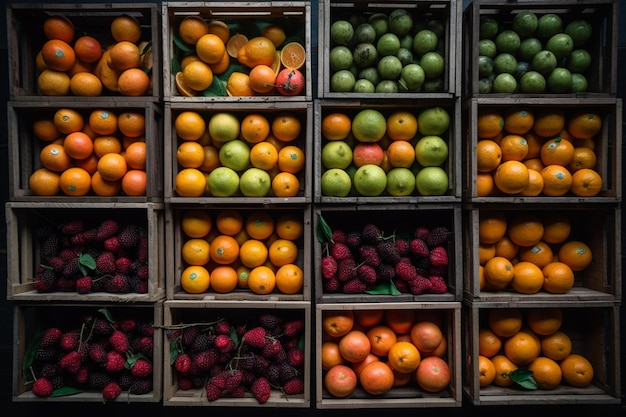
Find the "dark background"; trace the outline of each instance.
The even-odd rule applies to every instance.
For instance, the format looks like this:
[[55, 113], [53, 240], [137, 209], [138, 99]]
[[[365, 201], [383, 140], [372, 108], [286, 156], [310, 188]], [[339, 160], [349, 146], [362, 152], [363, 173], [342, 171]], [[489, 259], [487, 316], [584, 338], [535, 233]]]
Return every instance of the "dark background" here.
[[[626, 344], [623, 329], [621, 333], [621, 350], [620, 354], [622, 398], [621, 405], [579, 405], [473, 406], [469, 402], [458, 408], [430, 408], [382, 410], [376, 409], [315, 410], [315, 398], [311, 398], [311, 409], [268, 408], [262, 407], [249, 408], [215, 407], [166, 407], [160, 404], [142, 403], [125, 404], [77, 403], [54, 403], [42, 401], [37, 403], [12, 402], [12, 354], [15, 344], [13, 337], [13, 304], [6, 300], [6, 284], [0, 284], [0, 407], [3, 415], [72, 415], [92, 411], [96, 407], [107, 407], [102, 412], [147, 413], [158, 416], [182, 412], [189, 416], [213, 413], [220, 415], [227, 412], [245, 413], [252, 412], [258, 417], [272, 416], [279, 417], [295, 414], [302, 416], [338, 416], [355, 415], [363, 413], [375, 415], [381, 412], [391, 412], [398, 417], [419, 415], [420, 416], [506, 416], [579, 415], [626, 416], [626, 401], [623, 396], [626, 386], [625, 372], [626, 364]], [[624, 98], [626, 91], [626, 77], [622, 74], [626, 67], [626, 1], [619, 0], [618, 43], [618, 97]], [[312, 74], [317, 74], [317, 40], [318, 0], [311, 0], [311, 38], [313, 46]], [[0, 79], [8, 81], [7, 42], [6, 24], [0, 32]], [[0, 114], [0, 132], [8, 132], [7, 119], [8, 82], [4, 81], [0, 86], [1, 105]], [[0, 282], [6, 282], [6, 226], [3, 221], [0, 225]], [[8, 177], [9, 166], [7, 145], [8, 141], [7, 135], [0, 133], [0, 170]], [[18, 0], [10, 2], [3, 0], [0, 12], [0, 22], [6, 23], [6, 7], [16, 3], [27, 4], [35, 2]], [[8, 182], [0, 185], [0, 197], [4, 202], [8, 201]], [[97, 4], [118, 3], [88, 0], [82, 0], [82, 4], [92, 3]], [[624, 309], [621, 309], [621, 322], [626, 323]], [[313, 85], [313, 96], [317, 99], [317, 86]], [[619, 253], [624, 253], [624, 242], [615, 242], [623, 248]], [[50, 1], [50, 3], [70, 3], [66, 2]], [[149, 2], [155, 3], [160, 7], [162, 2]], [[314, 390], [315, 381], [310, 384]], [[466, 0], [462, 3], [466, 5], [470, 2]], [[149, 3], [146, 1], [138, 1], [137, 3]], [[132, 3], [125, 1], [119, 3]]]

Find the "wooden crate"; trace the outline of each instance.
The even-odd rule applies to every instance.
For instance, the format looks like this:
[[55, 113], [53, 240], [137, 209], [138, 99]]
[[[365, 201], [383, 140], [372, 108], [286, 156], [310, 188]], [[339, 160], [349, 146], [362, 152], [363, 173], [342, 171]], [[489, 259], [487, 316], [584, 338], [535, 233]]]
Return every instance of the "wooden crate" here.
[[[312, 101], [312, 72], [311, 7], [310, 1], [262, 1], [258, 2], [213, 2], [209, 5], [203, 2], [163, 2], [163, 37], [164, 53], [163, 57], [164, 67], [164, 100], [172, 102], [271, 102]], [[187, 45], [178, 37], [178, 26], [185, 17], [190, 15], [199, 16], [206, 21], [220, 20], [229, 26], [231, 36], [237, 33], [242, 33], [250, 39], [261, 35], [262, 28], [269, 23], [276, 23], [284, 28], [287, 38], [285, 42], [297, 41], [304, 46], [306, 54], [305, 64], [300, 70], [305, 78], [305, 87], [299, 95], [285, 96], [278, 93], [250, 96], [230, 96], [226, 91], [226, 83], [231, 72], [236, 71], [248, 73], [250, 69], [240, 64], [235, 58], [231, 58], [231, 65], [225, 73], [215, 75], [213, 84], [206, 90], [191, 97], [181, 95], [176, 87], [175, 77], [180, 68], [180, 62], [185, 55], [193, 51], [193, 46]]]
[[137, 19], [141, 25], [142, 33], [140, 41], [150, 42], [152, 54], [151, 87], [145, 95], [137, 97], [126, 96], [103, 89], [103, 95], [95, 97], [87, 97], [90, 102], [109, 101], [113, 96], [122, 97], [126, 105], [148, 101], [158, 101], [162, 97], [161, 20], [160, 11], [156, 3], [73, 4], [12, 4], [7, 8], [8, 60], [11, 64], [9, 74], [9, 95], [11, 100], [31, 100], [36, 97], [43, 98], [48, 102], [68, 100], [68, 96], [42, 96], [37, 85], [38, 72], [35, 59], [46, 40], [43, 30], [43, 23], [47, 17], [54, 15], [62, 15], [70, 19], [75, 28], [75, 40], [83, 34], [95, 37], [105, 49], [115, 43], [110, 30], [111, 23], [116, 16], [129, 15]]
[[617, 50], [618, 2], [614, 0], [585, 1], [558, 0], [547, 2], [532, 0], [515, 0], [504, 3], [497, 0], [473, 0], [463, 12], [463, 32], [462, 37], [466, 40], [463, 44], [463, 97], [468, 98], [483, 96], [490, 96], [502, 98], [531, 96], [530, 94], [515, 93], [511, 94], [499, 93], [479, 93], [479, 77], [478, 66], [480, 31], [480, 20], [484, 17], [494, 18], [503, 30], [511, 29], [512, 21], [515, 15], [524, 11], [531, 11], [539, 16], [549, 13], [557, 14], [563, 20], [563, 30], [570, 21], [581, 18], [588, 20], [594, 30], [586, 48], [591, 55], [591, 65], [585, 76], [588, 82], [587, 93], [567, 94], [544, 93], [532, 96], [547, 97], [567, 96], [572, 97], [591, 97], [601, 95], [615, 96], [617, 89]]
[[[500, 302], [504, 303], [528, 301], [548, 302], [552, 301], [587, 302], [621, 302], [622, 293], [621, 248], [621, 209], [614, 206], [602, 207], [577, 205], [564, 209], [562, 205], [536, 206], [531, 210], [527, 208], [512, 207], [504, 205], [492, 205], [487, 207], [475, 207], [464, 211], [464, 242], [470, 250], [465, 251], [464, 296], [467, 300], [486, 302]], [[535, 294], [521, 294], [509, 287], [500, 291], [481, 291], [479, 280], [480, 261], [479, 256], [479, 221], [481, 214], [492, 210], [503, 212], [509, 220], [519, 213], [529, 213], [541, 218], [551, 214], [564, 214], [569, 217], [572, 225], [570, 236], [564, 241], [579, 240], [591, 248], [593, 262], [582, 271], [574, 272], [575, 278], [574, 286], [565, 294], [551, 294], [543, 290]], [[549, 245], [556, 255], [560, 245]]]
[[[164, 319], [164, 328], [167, 335], [169, 328], [180, 328], [187, 324], [197, 324], [206, 328], [210, 326], [202, 323], [213, 323], [224, 318], [231, 326], [242, 325], [256, 326], [259, 315], [271, 313], [285, 320], [304, 320], [305, 328], [300, 332], [298, 347], [304, 350], [304, 362], [299, 367], [304, 384], [304, 390], [302, 394], [287, 395], [276, 387], [272, 388], [269, 399], [262, 404], [254, 398], [248, 388], [245, 388], [245, 397], [235, 398], [224, 395], [215, 401], [208, 401], [204, 384], [201, 388], [181, 389], [178, 385], [178, 375], [172, 365], [171, 358], [175, 356], [176, 343], [169, 342], [166, 336], [164, 346], [164, 383], [163, 406], [189, 406], [273, 408], [308, 408], [311, 404], [310, 384], [311, 378], [311, 355], [309, 350], [312, 346], [310, 322], [312, 323], [310, 302], [285, 301], [270, 303], [250, 301], [226, 301], [222, 300], [202, 301], [183, 301], [169, 300], [165, 302]], [[281, 335], [279, 341], [287, 341]]]
[[[134, 338], [140, 335], [147, 335], [152, 331], [153, 346], [152, 355], [142, 354], [153, 363], [152, 384], [152, 391], [145, 394], [134, 394], [124, 391], [113, 402], [120, 403], [158, 403], [162, 400], [163, 354], [163, 301], [152, 303], [121, 304], [109, 303], [95, 304], [67, 303], [18, 303], [13, 306], [13, 335], [14, 343], [12, 372], [13, 376], [12, 398], [13, 402], [71, 403], [101, 403], [105, 401], [100, 389], [91, 389], [87, 386], [73, 384], [68, 375], [64, 387], [69, 388], [74, 387], [76, 392], [69, 395], [52, 396], [43, 398], [35, 396], [31, 390], [33, 379], [31, 367], [43, 362], [37, 360], [33, 361], [33, 357], [43, 331], [52, 327], [58, 327], [63, 331], [80, 330], [83, 323], [87, 329], [90, 322], [81, 320], [92, 318], [99, 320], [117, 320], [133, 319], [143, 326], [148, 326], [148, 333], [140, 333], [139, 328], [126, 334]], [[127, 352], [130, 358], [139, 353], [136, 349], [131, 348]], [[88, 337], [92, 340], [96, 337], [92, 334]], [[98, 371], [97, 366], [91, 371]], [[83, 336], [87, 339], [87, 331]]]
[[[165, 201], [172, 203], [210, 203], [271, 205], [281, 203], [289, 203], [300, 204], [312, 202], [312, 180], [311, 175], [313, 163], [312, 153], [313, 113], [312, 103], [301, 102], [285, 103], [275, 103], [224, 103], [216, 107], [212, 105], [207, 108], [206, 104], [198, 103], [166, 103], [165, 108], [165, 156]], [[297, 195], [293, 197], [277, 197], [270, 191], [266, 197], [247, 197], [238, 192], [230, 197], [221, 197], [209, 195], [204, 195], [200, 197], [184, 197], [177, 194], [175, 184], [175, 177], [182, 168], [178, 164], [176, 155], [178, 147], [181, 142], [176, 133], [174, 125], [177, 116], [184, 111], [196, 112], [204, 118], [208, 127], [211, 117], [216, 114], [225, 112], [236, 116], [241, 122], [246, 115], [255, 113], [265, 116], [270, 123], [282, 113], [290, 114], [298, 118], [301, 124], [301, 130], [299, 136], [293, 141], [285, 143], [301, 148], [305, 155], [305, 164], [302, 170], [295, 174], [299, 181], [300, 188]]]
[[[419, 408], [460, 407], [462, 403], [461, 375], [462, 371], [461, 340], [461, 304], [457, 302], [427, 303], [408, 302], [402, 303], [325, 304], [316, 304], [316, 361], [316, 409], [392, 408]], [[324, 387], [324, 378], [325, 372], [322, 368], [320, 356], [323, 342], [328, 340], [322, 327], [323, 315], [327, 312], [342, 311], [378, 310], [414, 310], [418, 319], [422, 313], [426, 317], [430, 317], [434, 314], [441, 320], [440, 327], [447, 342], [447, 351], [443, 355], [450, 369], [451, 379], [448, 387], [438, 393], [428, 393], [412, 383], [405, 386], [393, 388], [385, 394], [377, 396], [370, 395], [358, 384], [354, 392], [346, 398], [336, 398], [331, 396]]]
[[[463, 193], [466, 200], [478, 203], [488, 202], [529, 203], [611, 203], [621, 201], [622, 193], [622, 149], [621, 145], [623, 108], [621, 99], [603, 98], [573, 99], [526, 98], [522, 99], [493, 99], [481, 97], [482, 98], [467, 100], [463, 106], [463, 128], [466, 139], [463, 154], [465, 163]], [[593, 139], [597, 162], [594, 168], [601, 176], [603, 181], [602, 188], [595, 197], [582, 197], [574, 195], [571, 191], [561, 197], [547, 196], [542, 193], [534, 197], [526, 197], [519, 194], [506, 194], [501, 192], [494, 186], [494, 192], [486, 196], [479, 195], [477, 181], [477, 156], [476, 145], [479, 140], [477, 129], [479, 111], [502, 111], [523, 108], [529, 109], [535, 114], [540, 114], [541, 111], [556, 108], [564, 111], [567, 127], [567, 117], [577, 111], [585, 111], [598, 114], [602, 119], [602, 129]], [[581, 146], [575, 141], [575, 146]]]
[[[555, 406], [559, 404], [591, 404], [595, 405], [620, 404], [621, 398], [620, 359], [620, 307], [612, 303], [574, 302], [561, 302], [553, 299], [539, 302], [512, 301], [505, 303], [477, 302], [463, 308], [464, 370], [463, 392], [465, 397], [474, 405], [487, 406]], [[560, 308], [563, 313], [563, 322], [559, 330], [568, 335], [572, 342], [572, 352], [582, 355], [590, 361], [593, 367], [594, 377], [591, 384], [583, 388], [578, 388], [568, 385], [562, 380], [560, 385], [551, 390], [526, 389], [516, 384], [510, 387], [500, 387], [494, 384], [480, 388], [477, 369], [474, 364], [478, 363], [479, 349], [478, 335], [481, 328], [489, 328], [487, 318], [489, 310], [502, 308], [521, 309], [524, 318], [527, 311], [540, 308]]]
[[[22, 302], [26, 301], [101, 302], [152, 302], [165, 298], [165, 249], [164, 244], [165, 212], [162, 204], [148, 203], [126, 205], [122, 207], [107, 203], [46, 203], [28, 203], [8, 202], [5, 207], [7, 230], [8, 275], [7, 288], [7, 299]], [[133, 291], [125, 293], [117, 293], [102, 291], [79, 294], [75, 288], [64, 291], [57, 287], [54, 292], [40, 292], [34, 288], [33, 280], [40, 266], [45, 262], [42, 258], [43, 241], [39, 237], [38, 233], [51, 226], [56, 227], [76, 219], [82, 219], [87, 224], [94, 227], [109, 218], [117, 220], [120, 225], [137, 224], [145, 231], [148, 240], [149, 256], [147, 262], [148, 272], [147, 289], [145, 293]], [[101, 242], [86, 242], [84, 254], [104, 250]], [[85, 261], [85, 273], [101, 275]], [[62, 277], [59, 271], [57, 278]]]
[[[442, 166], [448, 175], [449, 186], [447, 192], [440, 196], [422, 196], [416, 190], [410, 196], [392, 196], [386, 190], [379, 196], [373, 197], [360, 195], [354, 189], [346, 197], [323, 196], [320, 179], [326, 170], [321, 161], [321, 153], [324, 146], [328, 141], [323, 136], [320, 129], [315, 130], [314, 152], [316, 156], [314, 166], [314, 199], [316, 203], [362, 204], [379, 203], [405, 203], [409, 204], [429, 202], [436, 203], [451, 203], [460, 202], [461, 198], [461, 120], [461, 107], [460, 100], [437, 99], [417, 101], [391, 100], [350, 99], [348, 100], [316, 100], [315, 115], [316, 123], [321, 124], [324, 116], [334, 113], [342, 113], [352, 118], [360, 111], [365, 108], [372, 108], [377, 110], [387, 117], [398, 111], [408, 111], [417, 117], [421, 111], [431, 108], [440, 107], [446, 110], [450, 117], [450, 127], [440, 136], [447, 142], [449, 154], [447, 159]], [[345, 140], [352, 148], [358, 143], [350, 134]], [[384, 136], [378, 143], [385, 149], [390, 140]], [[350, 175], [354, 173], [356, 167], [353, 162], [346, 170]], [[415, 172], [419, 172], [420, 166], [415, 161], [411, 168]], [[424, 136], [419, 131], [412, 143]]]
[[[382, 205], [350, 206], [332, 206], [316, 207], [313, 220], [314, 233], [316, 240], [314, 244], [315, 296], [316, 302], [325, 304], [366, 303], [445, 302], [462, 301], [462, 267], [463, 257], [461, 229], [461, 209], [459, 205], [433, 205], [429, 204], [419, 205], [405, 205], [395, 204], [391, 206]], [[333, 231], [361, 232], [365, 225], [371, 223], [377, 225], [386, 238], [394, 235], [411, 240], [414, 232], [419, 226], [425, 226], [430, 229], [444, 225], [450, 232], [446, 246], [448, 258], [447, 272], [444, 278], [448, 288], [446, 293], [438, 294], [427, 291], [419, 295], [414, 295], [408, 290], [401, 293], [391, 292], [390, 283], [380, 282], [368, 292], [347, 294], [339, 290], [333, 292], [326, 288], [325, 283], [326, 279], [322, 276], [321, 268], [322, 258], [329, 253], [328, 244], [320, 242], [320, 215]], [[355, 254], [356, 264], [360, 263], [357, 253]], [[417, 258], [413, 258], [413, 264], [419, 265]]]
[[[170, 269], [167, 275], [167, 300], [187, 300], [262, 301], [268, 302], [285, 301], [310, 301], [312, 289], [312, 274], [310, 257], [312, 237], [311, 226], [311, 208], [307, 205], [299, 206], [289, 205], [262, 207], [222, 206], [218, 207], [207, 205], [175, 205], [168, 212], [170, 228], [166, 242], [167, 250], [173, 257], [173, 261], [168, 263]], [[185, 291], [181, 286], [181, 274], [188, 265], [181, 256], [183, 244], [189, 239], [184, 233], [181, 226], [183, 216], [188, 210], [204, 210], [212, 216], [212, 230], [205, 239], [209, 240], [220, 233], [216, 225], [216, 219], [219, 213], [224, 210], [235, 210], [240, 213], [244, 220], [258, 210], [268, 211], [276, 221], [281, 214], [294, 214], [301, 218], [304, 226], [302, 236], [295, 240], [298, 251], [298, 257], [294, 263], [301, 268], [304, 274], [304, 281], [302, 290], [295, 294], [286, 294], [276, 288], [269, 294], [257, 294], [248, 288], [237, 286], [233, 291], [226, 293], [217, 292], [211, 287], [206, 291], [200, 294], [192, 294]], [[205, 266], [210, 272], [218, 264], [210, 261]], [[242, 263], [238, 260], [231, 265], [236, 268]]]
[[[26, 101], [13, 101], [8, 103], [8, 146], [11, 163], [9, 174], [9, 196], [11, 201], [48, 202], [84, 202], [133, 203], [158, 202], [163, 200], [162, 152], [163, 146], [163, 122], [162, 111], [156, 104], [149, 102], [130, 104], [115, 97], [109, 97], [107, 101], [48, 101], [44, 102]], [[146, 196], [128, 196], [122, 193], [111, 197], [96, 195], [92, 190], [85, 196], [69, 196], [61, 192], [53, 196], [37, 196], [30, 190], [29, 179], [32, 173], [43, 167], [40, 158], [40, 152], [48, 143], [38, 139], [33, 130], [33, 122], [40, 120], [53, 120], [56, 112], [62, 109], [71, 109], [79, 112], [87, 125], [91, 111], [103, 109], [119, 114], [127, 111], [142, 113], [145, 119], [146, 163]], [[118, 131], [114, 136], [123, 142], [123, 135]]]
[[[391, 3], [362, 0], [343, 1], [334, 1], [322, 0], [319, 7], [318, 56], [318, 98], [367, 98], [386, 99], [427, 98], [432, 99], [460, 97], [461, 87], [460, 80], [461, 76], [459, 55], [461, 50], [460, 26], [462, 25], [462, 1], [453, 0], [449, 1], [436, 1], [408, 0]], [[418, 24], [424, 22], [419, 28], [428, 27], [428, 21], [438, 21], [442, 24], [443, 38], [442, 53], [445, 63], [445, 68], [440, 79], [442, 87], [425, 90], [423, 86], [420, 92], [377, 93], [333, 92], [331, 88], [332, 72], [330, 68], [330, 52], [335, 45], [330, 38], [330, 30], [333, 23], [338, 20], [367, 19], [378, 12], [388, 15], [395, 9], [406, 9], [414, 18], [414, 28], [410, 35], [414, 36], [417, 32]], [[418, 60], [419, 56], [414, 55], [414, 59]]]

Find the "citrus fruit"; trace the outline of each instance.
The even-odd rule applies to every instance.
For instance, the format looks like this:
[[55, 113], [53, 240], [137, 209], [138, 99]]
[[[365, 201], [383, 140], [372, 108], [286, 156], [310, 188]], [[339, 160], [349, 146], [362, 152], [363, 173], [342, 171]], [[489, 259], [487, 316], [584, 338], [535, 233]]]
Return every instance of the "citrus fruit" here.
[[197, 294], [206, 292], [210, 285], [210, 274], [204, 266], [193, 265], [185, 268], [181, 274], [180, 282], [182, 289], [186, 292], [193, 294]]
[[285, 68], [294, 69], [299, 69], [305, 64], [306, 58], [306, 51], [304, 47], [298, 42], [290, 42], [284, 45], [280, 51], [280, 61]]

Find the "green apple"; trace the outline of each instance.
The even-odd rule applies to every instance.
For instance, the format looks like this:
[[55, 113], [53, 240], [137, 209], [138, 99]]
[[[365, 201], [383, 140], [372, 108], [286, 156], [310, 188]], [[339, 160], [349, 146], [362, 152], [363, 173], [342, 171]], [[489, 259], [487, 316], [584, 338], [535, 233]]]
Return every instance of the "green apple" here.
[[240, 172], [246, 169], [250, 166], [250, 146], [244, 141], [240, 139], [234, 139], [223, 144], [219, 150], [219, 161], [224, 166]]
[[345, 197], [350, 193], [352, 186], [352, 181], [350, 175], [345, 170], [338, 168], [333, 168], [328, 170], [327, 170], [322, 174], [320, 183], [321, 187], [321, 192], [323, 196], [336, 197]]
[[321, 161], [325, 169], [337, 168], [346, 169], [352, 161], [353, 152], [351, 147], [344, 141], [328, 141], [323, 147], [321, 153]]
[[271, 188], [271, 177], [267, 171], [257, 168], [252, 167], [243, 172], [240, 178], [239, 187], [242, 194], [247, 197], [262, 197], [268, 195]]
[[421, 196], [438, 196], [443, 195], [447, 192], [449, 184], [448, 173], [440, 167], [425, 167], [418, 172], [415, 178], [416, 187]]
[[390, 170], [387, 174], [387, 184], [386, 191], [393, 196], [409, 196], [415, 191], [415, 177], [410, 169], [398, 167]]
[[207, 184], [209, 191], [213, 196], [220, 197], [229, 197], [235, 194], [239, 191], [239, 185], [240, 179], [238, 173], [232, 169], [227, 167], [222, 166], [216, 168], [209, 173]]
[[428, 135], [419, 139], [415, 146], [416, 159], [418, 163], [424, 167], [433, 166], [439, 166], [445, 162], [448, 156], [449, 150], [446, 141], [439, 136], [433, 135]]
[[369, 196], [369, 197], [381, 195], [385, 190], [387, 186], [387, 176], [382, 167], [372, 164], [365, 164], [357, 169], [354, 176], [354, 183], [356, 191], [363, 196]]

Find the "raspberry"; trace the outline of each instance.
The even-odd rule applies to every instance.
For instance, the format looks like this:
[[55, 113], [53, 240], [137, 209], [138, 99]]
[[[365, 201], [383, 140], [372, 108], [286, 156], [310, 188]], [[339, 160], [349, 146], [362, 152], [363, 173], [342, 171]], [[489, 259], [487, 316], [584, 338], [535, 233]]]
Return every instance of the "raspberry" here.
[[40, 346], [45, 347], [56, 345], [60, 340], [63, 333], [59, 328], [54, 327], [46, 330], [44, 334], [41, 339]]
[[410, 281], [409, 280], [409, 285], [411, 294], [415, 295], [419, 295], [425, 293], [430, 292], [432, 288], [432, 284], [428, 279], [421, 276], [418, 276]]
[[132, 365], [131, 372], [132, 375], [137, 378], [145, 378], [151, 376], [153, 372], [153, 366], [148, 360], [140, 358]]
[[430, 252], [429, 256], [430, 262], [432, 266], [448, 266], [448, 256], [446, 248], [442, 246], [435, 246]]
[[333, 230], [331, 238], [334, 243], [345, 243], [347, 239], [347, 233], [343, 230]]
[[340, 261], [352, 257], [352, 253], [347, 245], [343, 243], [339, 243], [331, 243], [329, 246], [330, 251], [330, 255], [334, 257], [336, 260]]
[[300, 334], [304, 328], [305, 324], [303, 320], [299, 319], [297, 319], [286, 322], [284, 328], [284, 335], [287, 337], [292, 337]]
[[250, 346], [257, 348], [261, 348], [266, 344], [265, 333], [266, 333], [264, 328], [259, 326], [251, 329], [246, 332], [243, 337], [243, 342]]
[[346, 282], [356, 277], [356, 263], [353, 258], [349, 258], [338, 262], [338, 266], [337, 277], [340, 282]]
[[359, 254], [358, 258], [360, 262], [364, 262], [368, 265], [374, 267], [374, 268], [380, 265], [381, 261], [375, 246], [371, 245], [361, 245], [358, 249]]
[[367, 286], [373, 285], [376, 281], [377, 276], [376, 275], [376, 270], [371, 266], [366, 264], [362, 264], [357, 269], [357, 277]]
[[260, 377], [252, 383], [250, 389], [255, 399], [260, 403], [265, 403], [269, 399], [271, 392], [271, 386], [266, 377]]
[[283, 391], [287, 394], [289, 395], [302, 394], [304, 391], [304, 383], [302, 379], [298, 378], [293, 378], [285, 383], [283, 387]]
[[32, 390], [33, 394], [39, 397], [49, 397], [52, 393], [54, 389], [52, 382], [46, 378], [39, 378], [33, 383]]
[[430, 252], [429, 248], [423, 240], [418, 238], [413, 238], [409, 243], [410, 251], [414, 257], [428, 257]]
[[366, 291], [367, 287], [367, 286], [364, 282], [357, 278], [353, 278], [344, 284], [342, 288], [343, 293], [350, 294], [362, 293]]
[[192, 361], [191, 357], [188, 354], [184, 353], [180, 353], [176, 358], [174, 362], [174, 367], [177, 372], [181, 374], [185, 374], [188, 373], [191, 367]]
[[401, 279], [405, 281], [409, 281], [413, 279], [418, 276], [417, 270], [413, 265], [402, 262], [400, 262], [395, 265], [396, 276]]
[[322, 277], [326, 279], [332, 278], [337, 272], [337, 260], [333, 256], [327, 255], [322, 258], [321, 263]]
[[109, 401], [113, 401], [114, 400], [120, 395], [122, 391], [120, 386], [115, 382], [110, 382], [103, 388], [102, 393], [104, 399]]
[[430, 282], [432, 287], [430, 290], [431, 293], [438, 294], [442, 294], [447, 292], [447, 285], [443, 277], [439, 276], [429, 276], [428, 279]]

